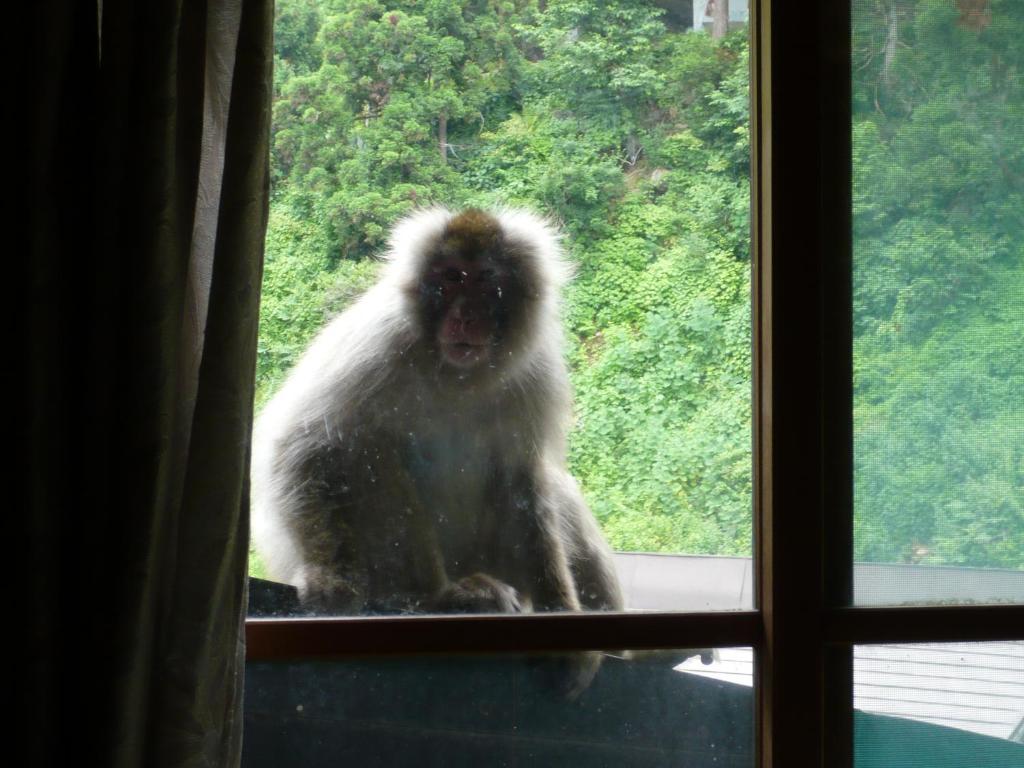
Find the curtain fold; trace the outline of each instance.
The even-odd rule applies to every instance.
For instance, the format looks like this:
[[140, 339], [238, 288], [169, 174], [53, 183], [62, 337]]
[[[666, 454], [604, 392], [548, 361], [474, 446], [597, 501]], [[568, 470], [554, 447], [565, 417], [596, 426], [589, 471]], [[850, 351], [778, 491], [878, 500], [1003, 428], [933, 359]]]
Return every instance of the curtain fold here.
[[33, 5], [24, 43], [25, 151], [14, 163], [24, 177], [24, 216], [16, 226], [27, 257], [18, 314], [28, 322], [16, 348], [24, 411], [15, 415], [26, 448], [16, 484], [27, 539], [25, 703], [30, 765], [175, 766], [232, 766], [240, 757], [242, 646], [248, 537], [248, 459], [263, 241], [267, 215], [273, 0], [213, 0], [191, 3], [104, 0], [97, 29], [97, 6], [70, 2]]

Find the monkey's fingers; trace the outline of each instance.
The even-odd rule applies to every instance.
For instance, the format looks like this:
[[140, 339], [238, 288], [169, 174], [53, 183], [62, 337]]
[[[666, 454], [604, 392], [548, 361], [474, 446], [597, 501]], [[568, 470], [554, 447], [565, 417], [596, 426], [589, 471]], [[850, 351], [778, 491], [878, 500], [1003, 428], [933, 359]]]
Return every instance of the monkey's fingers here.
[[330, 615], [349, 614], [357, 611], [360, 595], [350, 582], [328, 568], [306, 567], [297, 586], [302, 606], [314, 613]]
[[444, 613], [519, 613], [524, 611], [518, 592], [509, 585], [485, 574], [478, 573], [448, 585], [435, 600], [434, 610]]

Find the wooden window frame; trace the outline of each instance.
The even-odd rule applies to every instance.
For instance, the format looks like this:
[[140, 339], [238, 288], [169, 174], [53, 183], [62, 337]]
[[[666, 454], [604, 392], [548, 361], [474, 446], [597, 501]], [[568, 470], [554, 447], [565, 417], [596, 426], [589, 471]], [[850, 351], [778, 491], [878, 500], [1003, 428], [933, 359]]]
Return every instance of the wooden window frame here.
[[738, 612], [305, 619], [251, 619], [246, 622], [247, 657], [251, 660], [338, 658], [366, 654], [528, 652], [595, 649], [749, 646], [755, 650], [756, 764], [765, 768], [800, 766], [842, 768], [853, 763], [853, 645], [858, 643], [943, 642], [1024, 639], [1024, 605], [867, 608], [852, 607], [853, 512], [850, 0], [810, 3], [754, 0], [750, 3], [751, 67], [754, 442], [755, 610]]

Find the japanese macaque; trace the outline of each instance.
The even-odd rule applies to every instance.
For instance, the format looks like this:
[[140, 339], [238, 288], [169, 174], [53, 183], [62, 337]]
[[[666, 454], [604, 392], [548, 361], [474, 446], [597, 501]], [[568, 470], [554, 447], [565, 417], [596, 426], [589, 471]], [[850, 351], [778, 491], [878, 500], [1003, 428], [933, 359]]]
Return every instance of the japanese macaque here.
[[254, 541], [271, 578], [295, 585], [305, 606], [324, 614], [621, 610], [624, 604], [610, 551], [566, 466], [566, 433], [571, 417], [571, 395], [562, 347], [560, 289], [570, 275], [555, 232], [544, 220], [525, 212], [433, 209], [413, 214], [394, 228], [380, 281], [320, 333], [256, 423], [252, 471]]

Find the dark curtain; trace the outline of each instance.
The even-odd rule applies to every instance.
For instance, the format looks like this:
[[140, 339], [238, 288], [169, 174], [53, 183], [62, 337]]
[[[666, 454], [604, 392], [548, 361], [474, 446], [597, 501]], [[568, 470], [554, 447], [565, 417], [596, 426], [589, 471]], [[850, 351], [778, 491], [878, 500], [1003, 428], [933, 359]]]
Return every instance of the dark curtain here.
[[7, 26], [16, 56], [7, 102], [18, 139], [8, 139], [9, 188], [18, 191], [8, 244], [8, 301], [16, 308], [7, 358], [19, 389], [11, 398], [17, 450], [13, 498], [26, 531], [11, 533], [13, 559], [27, 556], [10, 620], [27, 642], [22, 656], [12, 655], [18, 687], [13, 710], [27, 721], [11, 743], [28, 747], [28, 766], [231, 766], [239, 762], [248, 522], [248, 466], [260, 277], [267, 211], [273, 0], [125, 1], [24, 4], [27, 20]]

